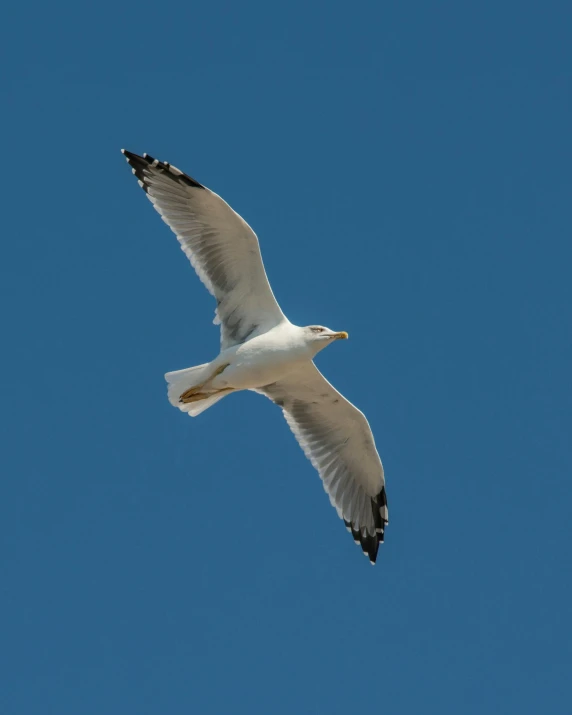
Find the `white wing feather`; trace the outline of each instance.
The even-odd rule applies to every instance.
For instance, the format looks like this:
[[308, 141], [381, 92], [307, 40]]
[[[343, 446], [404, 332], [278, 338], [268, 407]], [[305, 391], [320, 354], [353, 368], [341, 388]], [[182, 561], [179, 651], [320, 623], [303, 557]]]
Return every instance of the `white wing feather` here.
[[182, 248], [202, 281], [217, 301], [215, 323], [221, 322], [221, 344], [223, 349], [265, 332], [286, 320], [273, 294], [265, 272], [256, 235], [248, 225], [222, 198], [170, 164], [158, 161], [146, 154], [142, 157], [124, 150], [124, 154], [139, 182], [157, 211], [176, 235]]
[[287, 378], [257, 390], [280, 406], [289, 425], [305, 454], [319, 473], [325, 489], [338, 513], [370, 559], [374, 563], [379, 544], [383, 541], [384, 531], [388, 516], [383, 467], [368, 423], [363, 413], [342, 396], [323, 376], [313, 363], [304, 364]]

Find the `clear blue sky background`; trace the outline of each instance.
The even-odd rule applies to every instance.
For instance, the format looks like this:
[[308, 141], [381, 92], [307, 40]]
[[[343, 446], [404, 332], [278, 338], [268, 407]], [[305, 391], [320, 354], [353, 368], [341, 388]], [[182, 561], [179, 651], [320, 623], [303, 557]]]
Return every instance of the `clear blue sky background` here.
[[[149, 715], [253, 713], [523, 714], [570, 713], [571, 633], [571, 324], [572, 8], [569, 2], [330, 2], [139, 2], [12, 4], [2, 21], [2, 297], [1, 660], [0, 711], [9, 715]], [[331, 508], [319, 480], [272, 403], [252, 394], [234, 395], [193, 421], [167, 403], [163, 372], [209, 360], [218, 350], [218, 331], [211, 323], [214, 306], [168, 230], [149, 206], [119, 152], [122, 146], [169, 160], [224, 196], [256, 229], [274, 290], [290, 320], [348, 330], [351, 339], [320, 354], [318, 364], [330, 380], [368, 415], [386, 469], [391, 520], [376, 568], [371, 568]]]

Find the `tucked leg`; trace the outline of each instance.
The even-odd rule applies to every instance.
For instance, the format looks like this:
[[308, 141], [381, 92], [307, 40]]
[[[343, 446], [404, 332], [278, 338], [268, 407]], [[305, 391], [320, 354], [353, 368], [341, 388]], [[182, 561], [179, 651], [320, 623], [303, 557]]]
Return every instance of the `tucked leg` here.
[[221, 394], [234, 391], [234, 388], [225, 388], [218, 390], [214, 390], [207, 392], [201, 392], [195, 393], [188, 395], [185, 393], [181, 396], [179, 401], [184, 404], [200, 401], [215, 395], [221, 395]]
[[203, 391], [206, 385], [223, 372], [228, 367], [230, 363], [227, 363], [217, 368], [208, 378], [201, 383], [190, 388], [180, 395], [180, 401], [184, 403], [186, 402], [195, 401], [188, 399], [198, 394], [203, 395], [197, 399], [204, 399], [205, 395]]

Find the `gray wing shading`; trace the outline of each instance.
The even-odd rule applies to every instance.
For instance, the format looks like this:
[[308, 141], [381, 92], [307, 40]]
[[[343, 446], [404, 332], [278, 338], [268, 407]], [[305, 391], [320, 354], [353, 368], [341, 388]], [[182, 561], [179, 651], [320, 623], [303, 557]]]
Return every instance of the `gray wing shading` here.
[[313, 363], [309, 361], [285, 379], [257, 390], [282, 408], [286, 420], [307, 457], [318, 471], [331, 502], [371, 562], [375, 563], [379, 546], [384, 539], [384, 532], [388, 519], [388, 514], [383, 467], [368, 423], [363, 413], [342, 396], [323, 376]]
[[161, 162], [146, 154], [141, 157], [126, 150], [122, 150], [141, 186], [160, 215], [176, 235], [182, 248], [200, 278], [217, 302], [215, 323], [221, 323], [221, 344], [223, 349], [265, 332], [286, 320], [273, 294], [265, 272], [256, 235], [244, 220], [220, 197], [175, 167], [165, 162]]

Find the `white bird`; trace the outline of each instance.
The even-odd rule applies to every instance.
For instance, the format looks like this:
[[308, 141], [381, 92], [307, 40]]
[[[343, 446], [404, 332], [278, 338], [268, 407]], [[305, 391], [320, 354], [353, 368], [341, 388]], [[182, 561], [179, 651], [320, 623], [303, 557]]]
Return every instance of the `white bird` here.
[[346, 332], [336, 332], [319, 325], [296, 327], [285, 317], [271, 290], [262, 261], [257, 237], [251, 228], [222, 198], [173, 166], [145, 154], [141, 156], [122, 150], [141, 186], [165, 223], [171, 228], [198, 275], [217, 302], [215, 322], [221, 324], [221, 351], [212, 362], [166, 374], [169, 401], [183, 412], [196, 416], [230, 393], [240, 390], [252, 390], [266, 396], [281, 407], [287, 422], [306, 455], [318, 472], [333, 505], [356, 541], [373, 564], [388, 521], [388, 514], [383, 468], [367, 418], [326, 380], [313, 363], [314, 356], [331, 342], [349, 337]]

